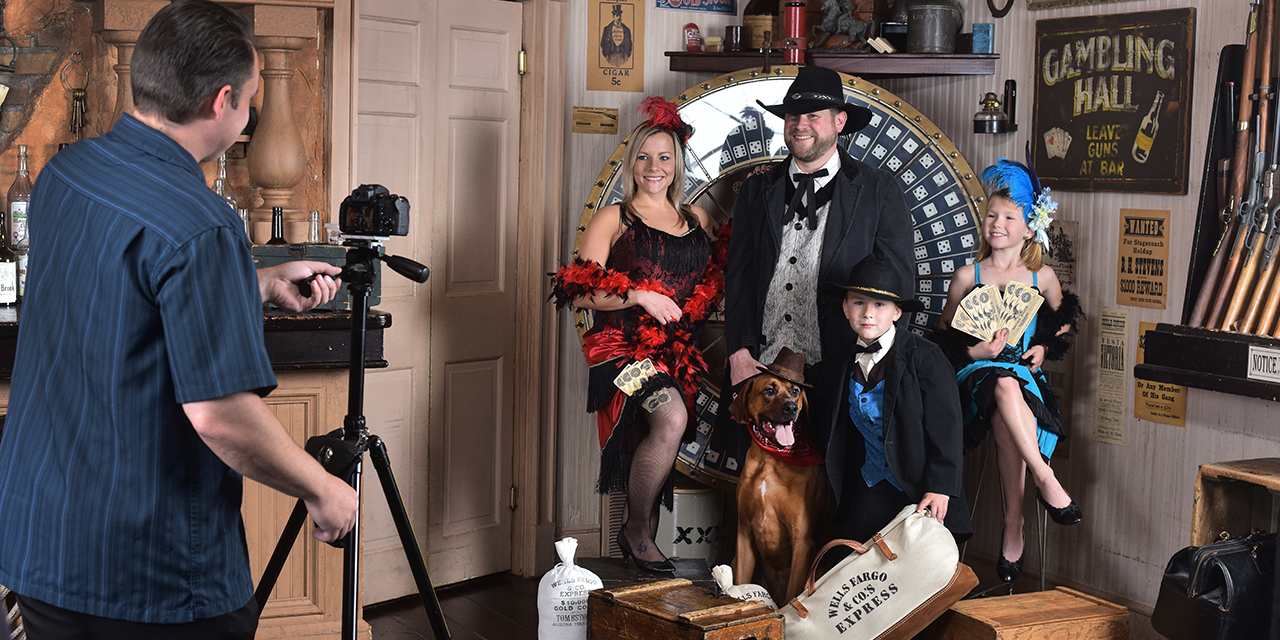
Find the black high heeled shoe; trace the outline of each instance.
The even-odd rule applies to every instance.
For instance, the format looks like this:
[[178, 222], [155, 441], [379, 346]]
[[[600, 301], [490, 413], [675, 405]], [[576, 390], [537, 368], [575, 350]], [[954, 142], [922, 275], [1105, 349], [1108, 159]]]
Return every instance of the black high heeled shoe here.
[[628, 558], [632, 559], [638, 569], [651, 573], [673, 575], [676, 569], [669, 559], [664, 558], [662, 561], [646, 561], [636, 557], [622, 530], [619, 530], [615, 538], [617, 544], [623, 555], [623, 564], [626, 565]]
[[1038, 489], [1036, 499], [1042, 504], [1053, 521], [1060, 525], [1074, 525], [1082, 522], [1082, 512], [1078, 504], [1073, 500], [1068, 506], [1061, 508], [1057, 508], [1050, 505], [1044, 498]]
[[1007, 584], [1015, 581], [1020, 574], [1025, 556], [1025, 548], [1022, 556], [1016, 561], [1008, 561], [1001, 552], [996, 567], [996, 572], [1001, 581]]

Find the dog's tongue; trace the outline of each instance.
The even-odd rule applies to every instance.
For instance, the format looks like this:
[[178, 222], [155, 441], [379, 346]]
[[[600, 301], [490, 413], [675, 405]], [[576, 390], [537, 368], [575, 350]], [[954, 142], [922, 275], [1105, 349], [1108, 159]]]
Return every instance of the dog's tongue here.
[[784, 447], [789, 447], [793, 445], [795, 441], [793, 430], [793, 423], [787, 423], [787, 424], [775, 426], [775, 437], [779, 444]]

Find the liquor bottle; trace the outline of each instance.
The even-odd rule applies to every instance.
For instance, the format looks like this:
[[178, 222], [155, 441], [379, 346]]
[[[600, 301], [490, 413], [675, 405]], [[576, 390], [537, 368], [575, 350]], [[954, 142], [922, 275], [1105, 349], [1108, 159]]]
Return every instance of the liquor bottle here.
[[288, 244], [283, 235], [283, 209], [280, 207], [273, 207], [272, 212], [272, 235], [270, 239], [266, 244], [269, 245], [284, 245]]
[[1145, 163], [1148, 159], [1151, 148], [1159, 127], [1158, 119], [1160, 110], [1164, 97], [1164, 92], [1157, 91], [1155, 99], [1148, 113], [1142, 120], [1131, 151], [1133, 159], [1140, 163]]
[[[18, 267], [19, 257], [10, 247], [8, 242], [0, 242], [0, 308], [14, 307], [18, 301]], [[0, 220], [0, 232], [4, 232], [6, 238], [12, 237], [8, 233], [8, 225], [6, 220]]]
[[765, 44], [765, 32], [769, 32], [771, 41], [781, 40], [781, 28], [780, 5], [779, 0], [750, 0], [743, 12], [743, 46], [745, 50], [754, 51], [762, 51]]
[[17, 274], [17, 295], [22, 296], [25, 292], [27, 253], [29, 245], [27, 230], [27, 215], [32, 188], [28, 168], [27, 145], [18, 145], [18, 171], [14, 181], [8, 190], [6, 216], [6, 231], [4, 242], [11, 253], [15, 255]]
[[238, 204], [230, 188], [227, 184], [226, 161], [226, 154], [224, 153], [219, 157], [218, 164], [218, 175], [215, 180], [213, 189], [233, 210], [238, 212], [239, 208]]

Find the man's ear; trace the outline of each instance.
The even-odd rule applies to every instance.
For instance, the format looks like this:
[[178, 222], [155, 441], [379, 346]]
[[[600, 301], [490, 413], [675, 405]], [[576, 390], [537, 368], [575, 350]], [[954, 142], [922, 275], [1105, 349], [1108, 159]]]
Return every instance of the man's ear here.
[[229, 85], [224, 85], [210, 97], [206, 107], [215, 119], [222, 119], [233, 109], [231, 97], [232, 87]]

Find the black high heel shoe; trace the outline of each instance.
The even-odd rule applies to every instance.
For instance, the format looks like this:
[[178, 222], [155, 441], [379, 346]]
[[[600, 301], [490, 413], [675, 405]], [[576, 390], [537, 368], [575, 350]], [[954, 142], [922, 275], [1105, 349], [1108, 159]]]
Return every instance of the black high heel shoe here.
[[1007, 584], [1015, 581], [1020, 574], [1025, 556], [1025, 548], [1022, 556], [1016, 561], [1008, 561], [1001, 552], [996, 567], [996, 572], [1001, 581]]
[[625, 566], [629, 557], [634, 562], [637, 568], [650, 573], [661, 574], [668, 574], [673, 575], [676, 569], [669, 559], [664, 559], [660, 561], [645, 561], [635, 556], [629, 543], [624, 535], [622, 530], [619, 530], [615, 538], [617, 544], [623, 555], [623, 562]]
[[1068, 506], [1061, 508], [1057, 508], [1050, 505], [1044, 498], [1038, 489], [1037, 491], [1037, 500], [1042, 504], [1053, 521], [1060, 525], [1074, 525], [1082, 522], [1082, 512], [1077, 503], [1073, 500]]

